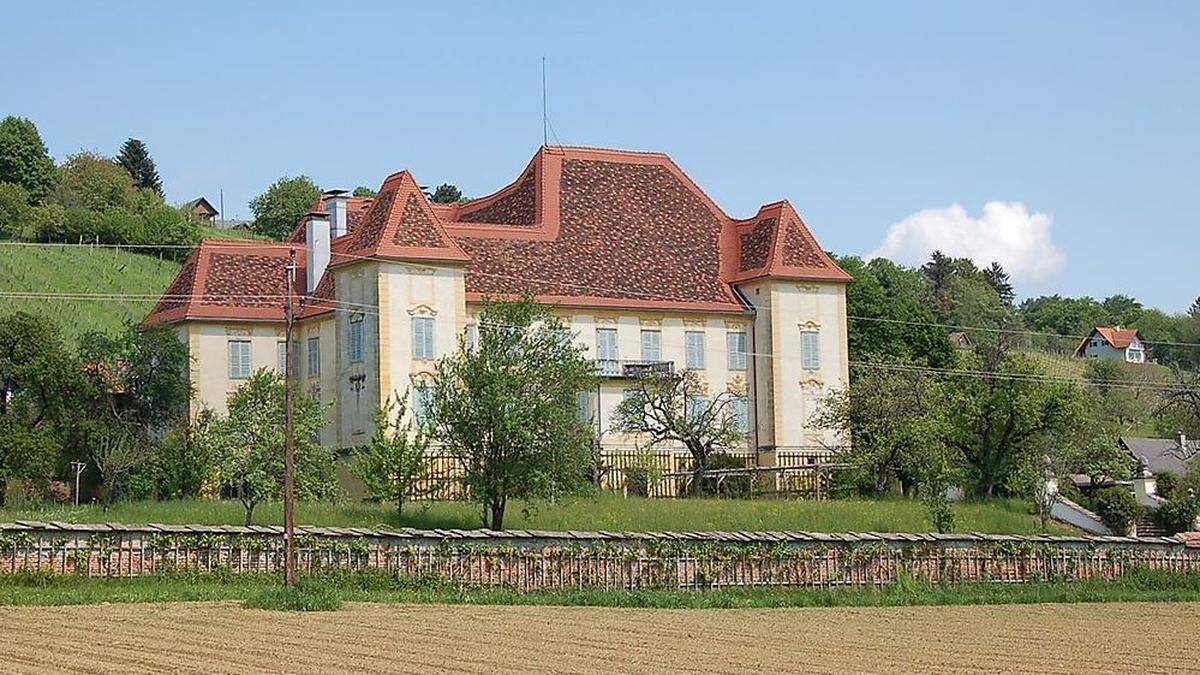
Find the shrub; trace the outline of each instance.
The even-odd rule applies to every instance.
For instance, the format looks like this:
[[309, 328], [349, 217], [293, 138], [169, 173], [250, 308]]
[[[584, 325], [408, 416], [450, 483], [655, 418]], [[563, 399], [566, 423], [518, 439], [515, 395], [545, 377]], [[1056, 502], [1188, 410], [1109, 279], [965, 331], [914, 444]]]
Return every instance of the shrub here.
[[1168, 500], [1180, 490], [1182, 482], [1179, 476], [1172, 472], [1165, 471], [1154, 474], [1157, 494], [1163, 498]]
[[639, 453], [624, 470], [625, 489], [628, 495], [644, 497], [650, 496], [653, 486], [661, 479], [663, 471], [654, 454], [650, 453]]
[[47, 501], [56, 504], [65, 504], [73, 502], [72, 487], [65, 482], [56, 480], [50, 480], [43, 492], [43, 498]]
[[[730, 475], [721, 477], [709, 475], [705, 475], [702, 479], [702, 490], [700, 494], [708, 496], [719, 496], [745, 498], [750, 496], [752, 487], [752, 476], [748, 474]], [[743, 459], [724, 453], [714, 453], [708, 457], [708, 470], [746, 469], [746, 465]], [[695, 494], [689, 488], [688, 494]]]
[[28, 203], [29, 195], [21, 186], [11, 183], [0, 183], [0, 235], [18, 239], [22, 235], [28, 219], [30, 208]]
[[1200, 505], [1195, 498], [1184, 494], [1180, 494], [1168, 500], [1153, 512], [1153, 518], [1156, 524], [1170, 534], [1195, 530], [1196, 517], [1200, 511]]
[[1118, 487], [1112, 487], [1098, 491], [1092, 501], [1093, 507], [1105, 525], [1117, 535], [1126, 535], [1140, 510], [1135, 498], [1129, 490]]
[[310, 582], [304, 582], [290, 588], [281, 586], [265, 589], [246, 598], [242, 606], [249, 609], [259, 609], [279, 611], [333, 611], [341, 608], [342, 602], [336, 591], [331, 587]]

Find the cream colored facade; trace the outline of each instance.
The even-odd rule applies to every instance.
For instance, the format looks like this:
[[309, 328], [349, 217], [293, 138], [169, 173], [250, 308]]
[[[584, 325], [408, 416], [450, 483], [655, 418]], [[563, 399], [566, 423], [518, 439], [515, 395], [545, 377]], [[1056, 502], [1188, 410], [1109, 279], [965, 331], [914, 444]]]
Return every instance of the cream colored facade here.
[[[687, 368], [687, 333], [703, 334], [703, 364], [697, 370], [711, 397], [723, 392], [747, 397], [750, 429], [745, 446], [767, 452], [792, 448], [816, 449], [840, 445], [841, 439], [808, 423], [823, 397], [848, 383], [845, 283], [796, 281], [766, 278], [737, 286], [750, 307], [744, 314], [638, 310], [563, 308], [557, 310], [590, 358], [598, 358], [598, 330], [616, 331], [616, 360], [643, 361], [643, 331], [658, 331], [661, 361], [671, 362], [677, 371]], [[476, 323], [481, 305], [466, 302], [463, 266], [375, 261], [363, 261], [334, 268], [337, 310], [297, 323], [296, 335], [301, 379], [326, 407], [328, 423], [321, 440], [328, 446], [346, 448], [366, 443], [373, 432], [373, 413], [391, 397], [432, 382], [436, 359], [452, 353], [468, 325]], [[252, 369], [277, 367], [283, 325], [269, 322], [190, 320], [176, 325], [192, 356], [193, 414], [206, 407], [224, 413], [226, 397], [245, 381], [230, 376], [231, 342], [250, 342]], [[604, 376], [586, 403], [606, 449], [633, 449], [642, 439], [611, 431], [614, 412], [631, 381]], [[413, 335], [416, 318], [433, 321], [433, 349], [430, 359], [414, 356]], [[745, 368], [730, 368], [729, 333], [745, 333]], [[361, 358], [351, 358], [351, 333], [354, 322], [362, 326]], [[309, 375], [309, 338], [318, 340], [320, 357], [316, 375]], [[817, 344], [819, 353], [806, 358], [806, 342]]]

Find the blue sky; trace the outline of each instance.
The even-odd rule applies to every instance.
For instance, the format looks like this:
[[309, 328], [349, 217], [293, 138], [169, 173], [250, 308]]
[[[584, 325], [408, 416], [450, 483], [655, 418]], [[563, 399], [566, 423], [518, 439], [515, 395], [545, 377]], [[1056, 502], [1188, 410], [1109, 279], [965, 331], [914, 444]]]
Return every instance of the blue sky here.
[[0, 31], [0, 112], [34, 119], [56, 158], [84, 148], [112, 154], [128, 135], [147, 141], [173, 202], [224, 191], [228, 216], [248, 217], [247, 201], [280, 175], [307, 173], [325, 187], [377, 186], [389, 172], [409, 167], [423, 183], [455, 182], [469, 195], [485, 194], [509, 182], [541, 142], [540, 59], [548, 57], [550, 117], [561, 143], [667, 151], [730, 214], [746, 217], [765, 201], [790, 198], [825, 247], [840, 253], [883, 253], [911, 263], [937, 244], [980, 259], [1002, 257], [1013, 271], [1020, 295], [1128, 293], [1168, 311], [1182, 311], [1200, 292], [1196, 271], [1200, 232], [1195, 202], [1200, 175], [1200, 3], [754, 3], [649, 3], [631, 3], [294, 3], [24, 3], [6, 8]]

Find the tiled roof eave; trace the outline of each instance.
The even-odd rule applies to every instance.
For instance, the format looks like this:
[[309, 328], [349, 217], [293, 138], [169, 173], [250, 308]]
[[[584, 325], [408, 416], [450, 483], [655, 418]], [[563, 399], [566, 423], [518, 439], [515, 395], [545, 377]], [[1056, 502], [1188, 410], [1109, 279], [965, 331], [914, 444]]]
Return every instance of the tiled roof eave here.
[[[747, 315], [752, 313], [752, 309], [738, 303], [661, 300], [647, 300], [583, 296], [567, 296], [536, 294], [534, 299], [547, 305], [588, 309], [607, 309], [649, 310], [706, 313], [719, 313], [735, 315]], [[466, 296], [467, 303], [482, 303], [488, 298], [512, 297], [514, 294], [492, 293], [483, 293], [475, 291], [467, 291]]]

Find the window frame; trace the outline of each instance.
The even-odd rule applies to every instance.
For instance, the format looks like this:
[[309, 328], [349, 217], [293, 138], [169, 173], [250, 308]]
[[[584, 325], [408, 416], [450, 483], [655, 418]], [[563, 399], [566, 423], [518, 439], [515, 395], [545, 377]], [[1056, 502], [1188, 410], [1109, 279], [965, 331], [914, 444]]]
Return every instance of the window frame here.
[[307, 365], [306, 372], [308, 377], [319, 377], [321, 368], [320, 349], [320, 340], [319, 336], [308, 337], [306, 342], [307, 356]]
[[[747, 349], [748, 343], [748, 333], [744, 330], [731, 330], [726, 333], [727, 369], [731, 371], [744, 371], [748, 369]], [[740, 342], [740, 346], [735, 344], [735, 342]]]
[[[706, 367], [706, 332], [702, 330], [689, 330], [684, 333], [685, 368], [692, 370], [704, 370]], [[698, 344], [693, 344], [694, 339], [698, 339]]]
[[436, 355], [436, 322], [434, 317], [422, 315], [411, 316], [410, 324], [412, 348], [411, 352], [413, 360], [433, 360]]
[[819, 330], [806, 328], [800, 331], [801, 343], [801, 365], [804, 370], [811, 371], [819, 370], [821, 367], [821, 355], [820, 334]]
[[[244, 380], [249, 379], [253, 371], [252, 362], [252, 342], [248, 339], [228, 339], [227, 344], [227, 372], [229, 380]], [[235, 365], [234, 348], [236, 344], [240, 349], [244, 347], [244, 354], [239, 354]]]
[[[641, 361], [648, 363], [657, 363], [663, 361], [662, 348], [662, 329], [646, 328], [641, 329]], [[651, 338], [652, 345], [648, 350], [647, 338]]]

